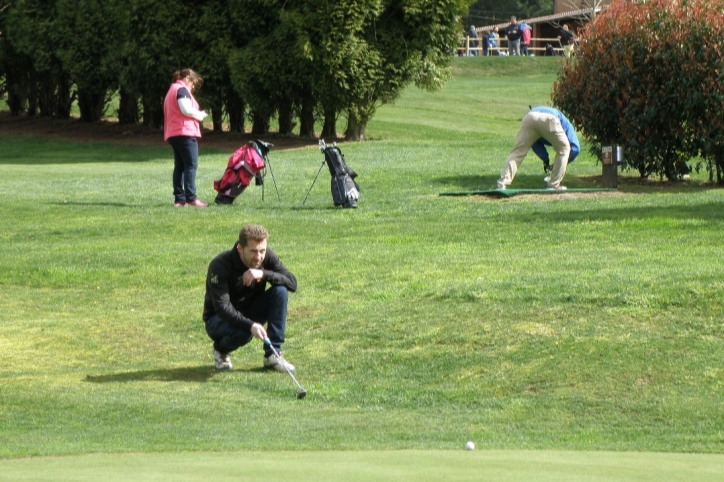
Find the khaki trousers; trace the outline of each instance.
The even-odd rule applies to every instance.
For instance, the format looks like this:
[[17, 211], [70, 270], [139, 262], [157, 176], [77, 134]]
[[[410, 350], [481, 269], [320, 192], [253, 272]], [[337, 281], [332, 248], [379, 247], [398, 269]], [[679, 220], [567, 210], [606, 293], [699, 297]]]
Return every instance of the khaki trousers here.
[[547, 187], [555, 187], [559, 186], [565, 174], [568, 159], [570, 152], [570, 144], [558, 117], [549, 113], [530, 111], [524, 117], [517, 137], [515, 146], [509, 155], [504, 165], [498, 185], [506, 187], [512, 183], [518, 168], [532, 146], [538, 139], [543, 138], [551, 144], [556, 153], [554, 159]]

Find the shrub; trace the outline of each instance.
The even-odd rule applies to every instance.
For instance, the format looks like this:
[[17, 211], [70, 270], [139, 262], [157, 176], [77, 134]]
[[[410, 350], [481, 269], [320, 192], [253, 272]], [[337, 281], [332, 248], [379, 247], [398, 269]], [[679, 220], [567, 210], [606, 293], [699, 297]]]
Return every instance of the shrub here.
[[553, 102], [566, 113], [593, 145], [618, 144], [625, 146], [627, 162], [644, 177], [655, 173], [674, 180], [689, 172], [688, 162], [699, 153], [707, 160], [710, 173], [717, 172], [717, 180], [721, 182], [722, 143], [724, 128], [721, 114], [724, 95], [724, 83], [722, 77], [722, 47], [724, 43], [724, 0], [655, 0], [644, 2], [624, 0], [613, 3], [585, 29], [577, 57], [565, 63], [553, 90]]

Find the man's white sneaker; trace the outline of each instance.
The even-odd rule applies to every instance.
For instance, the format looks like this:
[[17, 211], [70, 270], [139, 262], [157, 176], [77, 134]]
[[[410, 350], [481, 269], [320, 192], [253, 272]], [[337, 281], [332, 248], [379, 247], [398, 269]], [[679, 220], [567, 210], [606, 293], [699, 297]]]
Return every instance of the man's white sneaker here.
[[550, 179], [550, 176], [547, 176], [542, 180], [546, 183], [548, 183]]
[[290, 372], [295, 372], [295, 367], [290, 363], [283, 358], [283, 357], [273, 354], [267, 357], [264, 357], [263, 362], [264, 367], [267, 368], [273, 369], [280, 372], [286, 372], [287, 368]]
[[563, 191], [567, 190], [567, 187], [560, 185], [553, 187], [548, 187], [547, 190], [552, 191]]
[[506, 185], [500, 182], [498, 182], [497, 185], [497, 189], [500, 190], [504, 190], [506, 189]]
[[232, 369], [232, 364], [229, 357], [228, 353], [221, 353], [214, 349], [214, 357], [215, 365], [216, 369], [221, 370], [228, 370]]

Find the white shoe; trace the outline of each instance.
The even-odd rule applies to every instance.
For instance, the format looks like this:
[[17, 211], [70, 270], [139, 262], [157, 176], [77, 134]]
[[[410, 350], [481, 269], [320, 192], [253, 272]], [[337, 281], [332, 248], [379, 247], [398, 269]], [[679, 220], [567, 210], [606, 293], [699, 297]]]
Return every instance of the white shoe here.
[[546, 184], [549, 182], [550, 178], [550, 176], [546, 176], [543, 180]]
[[221, 353], [214, 349], [214, 357], [215, 365], [216, 369], [221, 370], [228, 370], [232, 369], [232, 365], [228, 353]]
[[547, 190], [550, 191], [563, 191], [567, 190], [567, 187], [560, 185], [553, 187], [548, 187]]
[[280, 372], [284, 372], [288, 371], [293, 372], [295, 371], [295, 367], [290, 363], [283, 358], [283, 357], [273, 354], [267, 357], [264, 357], [263, 362], [264, 367], [267, 368], [273, 369]]
[[497, 185], [497, 189], [500, 190], [504, 190], [506, 189], [506, 185], [500, 182], [498, 182]]

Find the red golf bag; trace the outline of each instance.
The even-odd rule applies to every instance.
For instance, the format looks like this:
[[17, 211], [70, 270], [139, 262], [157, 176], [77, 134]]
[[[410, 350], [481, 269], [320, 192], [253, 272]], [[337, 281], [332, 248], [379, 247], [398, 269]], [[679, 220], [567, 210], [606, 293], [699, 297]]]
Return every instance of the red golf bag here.
[[214, 188], [218, 193], [215, 199], [216, 204], [232, 204], [237, 196], [241, 195], [254, 177], [257, 185], [263, 185], [263, 171], [266, 165], [265, 162], [267, 152], [272, 145], [262, 141], [256, 140], [248, 143], [236, 150], [229, 159], [227, 166], [223, 174], [221, 179], [214, 181]]

